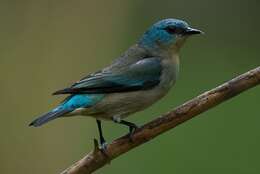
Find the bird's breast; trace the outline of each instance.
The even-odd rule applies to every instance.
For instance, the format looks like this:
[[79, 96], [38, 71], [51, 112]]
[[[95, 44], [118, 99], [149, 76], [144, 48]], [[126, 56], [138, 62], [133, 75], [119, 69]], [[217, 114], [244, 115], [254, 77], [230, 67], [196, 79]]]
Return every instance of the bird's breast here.
[[159, 85], [161, 88], [165, 88], [165, 90], [169, 90], [175, 83], [178, 77], [179, 71], [179, 56], [177, 55], [175, 55], [171, 58], [167, 58], [163, 59], [161, 63], [163, 68], [160, 79], [160, 83]]

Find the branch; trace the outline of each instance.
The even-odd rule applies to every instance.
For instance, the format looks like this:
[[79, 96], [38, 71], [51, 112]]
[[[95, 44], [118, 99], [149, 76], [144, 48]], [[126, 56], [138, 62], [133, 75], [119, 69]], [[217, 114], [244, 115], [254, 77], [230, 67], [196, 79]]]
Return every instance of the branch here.
[[106, 155], [98, 149], [98, 145], [96, 140], [93, 141], [95, 146], [93, 151], [89, 153], [83, 158], [61, 173], [62, 174], [89, 174], [104, 166], [106, 164], [117, 157], [146, 142], [165, 132], [211, 108], [235, 96], [248, 89], [260, 84], [260, 66], [237, 77], [217, 87], [198, 96], [176, 108], [170, 112], [163, 115], [142, 126], [141, 128], [137, 129], [133, 136], [133, 140], [131, 143], [126, 135], [115, 140], [110, 144], [108, 145]]

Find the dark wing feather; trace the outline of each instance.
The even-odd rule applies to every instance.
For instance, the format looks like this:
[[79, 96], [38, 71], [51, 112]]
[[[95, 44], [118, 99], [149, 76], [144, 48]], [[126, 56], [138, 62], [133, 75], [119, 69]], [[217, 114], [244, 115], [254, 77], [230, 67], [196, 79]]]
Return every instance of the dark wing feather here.
[[119, 72], [108, 71], [100, 72], [91, 75], [74, 84], [70, 87], [55, 92], [54, 95], [61, 94], [79, 94], [106, 93], [125, 92], [149, 89], [159, 84], [160, 80], [161, 72], [162, 68], [160, 63], [160, 59], [156, 58], [146, 58], [135, 63], [124, 69]]

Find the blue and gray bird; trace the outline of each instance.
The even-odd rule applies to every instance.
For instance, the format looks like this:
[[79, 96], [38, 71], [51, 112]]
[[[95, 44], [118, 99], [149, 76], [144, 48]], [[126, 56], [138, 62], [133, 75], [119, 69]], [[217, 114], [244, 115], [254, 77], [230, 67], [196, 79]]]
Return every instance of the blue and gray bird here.
[[179, 53], [180, 49], [187, 38], [195, 34], [201, 34], [202, 31], [192, 28], [185, 21], [174, 19], [164, 19], [154, 24], [143, 34], [138, 42], [132, 46], [118, 58], [109, 66], [95, 73], [89, 75], [67, 88], [54, 92], [54, 95], [69, 94], [67, 98], [54, 109], [34, 120], [30, 125], [37, 127], [57, 118], [71, 116], [81, 115], [95, 117], [98, 127], [101, 147], [104, 148], [106, 143], [102, 133], [101, 124], [101, 120], [109, 120], [128, 126], [130, 131], [130, 137], [137, 127], [135, 124], [124, 120], [129, 115], [142, 110], [146, 108], [165, 96], [171, 87], [175, 84], [179, 71]]

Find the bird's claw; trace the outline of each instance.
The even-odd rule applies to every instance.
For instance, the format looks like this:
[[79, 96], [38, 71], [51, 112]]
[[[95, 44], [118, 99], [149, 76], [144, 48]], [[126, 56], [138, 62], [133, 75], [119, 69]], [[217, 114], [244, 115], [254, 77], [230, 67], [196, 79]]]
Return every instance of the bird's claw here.
[[107, 144], [108, 143], [104, 142], [102, 143], [101, 144], [99, 148], [101, 149], [99, 150], [107, 150]]
[[99, 147], [99, 149], [107, 158], [108, 156], [107, 152], [107, 148], [108, 144], [105, 142], [102, 142]]
[[129, 129], [129, 141], [132, 142], [133, 142], [133, 135], [135, 132], [137, 128], [138, 130], [138, 126], [136, 125], [132, 125], [134, 126], [130, 126]]

